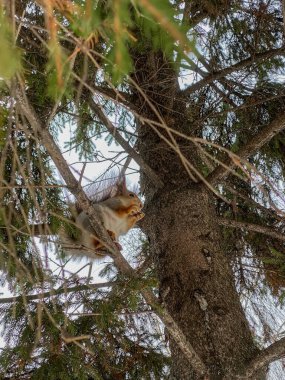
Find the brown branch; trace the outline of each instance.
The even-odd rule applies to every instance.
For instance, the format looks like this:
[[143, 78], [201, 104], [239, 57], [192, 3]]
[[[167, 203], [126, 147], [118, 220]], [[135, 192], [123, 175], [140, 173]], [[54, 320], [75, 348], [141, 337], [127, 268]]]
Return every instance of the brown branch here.
[[99, 118], [106, 128], [114, 138], [122, 147], [134, 160], [141, 168], [144, 172], [152, 181], [157, 188], [163, 187], [163, 183], [155, 172], [144, 161], [141, 157], [129, 144], [118, 132], [117, 129], [111, 122], [105, 114], [100, 105], [96, 104], [92, 98], [88, 101], [91, 108]]
[[[24, 226], [20, 229], [17, 230], [17, 232], [21, 232], [25, 234], [29, 233], [28, 234], [33, 237], [42, 236], [56, 235], [58, 232], [54, 227], [52, 224], [46, 223], [42, 223], [44, 224], [31, 224]], [[11, 226], [12, 228], [14, 227], [12, 226]]]
[[[221, 96], [222, 100], [223, 101], [232, 106], [235, 107], [236, 105], [229, 96], [229, 94], [224, 93], [215, 83], [211, 83], [211, 87]], [[207, 72], [203, 71], [196, 63], [189, 58], [187, 57], [186, 59], [190, 66], [192, 70], [199, 74], [202, 78], [206, 78], [207, 76]], [[210, 70], [210, 68], [208, 64], [206, 63], [204, 59], [201, 59], [202, 62], [207, 69]], [[220, 81], [223, 85], [225, 88], [225, 84]]]
[[253, 359], [247, 367], [242, 374], [235, 377], [237, 379], [242, 379], [247, 380], [254, 377], [253, 376], [256, 372], [266, 367], [273, 362], [284, 357], [285, 355], [285, 337], [279, 340], [263, 350]]
[[[253, 137], [235, 154], [242, 159], [246, 159], [256, 152], [272, 139], [275, 135], [282, 131], [285, 127], [285, 111], [279, 115], [269, 124], [260, 131], [257, 135]], [[227, 176], [231, 168], [235, 166], [234, 162], [229, 158], [224, 162], [225, 167], [221, 165], [216, 168], [207, 178], [207, 181], [213, 185], [219, 181], [226, 176]]]
[[83, 189], [74, 176], [55, 141], [50, 133], [40, 121], [32, 108], [29, 104], [24, 92], [22, 93], [18, 87], [16, 92], [17, 98], [17, 103], [20, 109], [25, 116], [34, 131], [35, 136], [38, 136], [41, 142], [51, 157], [70, 191], [76, 198], [80, 208], [86, 212], [94, 229], [101, 238], [105, 246], [111, 251], [109, 253], [116, 252], [117, 248], [110, 238], [98, 217], [94, 214], [94, 210], [92, 204]]
[[97, 92], [108, 98], [113, 100], [124, 105], [125, 106], [135, 111], [136, 111], [136, 107], [132, 102], [131, 104], [131, 99], [130, 94], [117, 90], [118, 89], [114, 90], [112, 88], [97, 86], [95, 84], [92, 88]]
[[82, 78], [75, 73], [73, 72], [70, 74], [80, 83], [86, 88], [90, 90], [91, 90], [92, 93], [97, 93], [95, 94], [100, 95], [108, 100], [111, 100], [122, 105], [135, 112], [137, 111], [137, 109], [135, 105], [130, 101], [130, 95], [116, 89], [93, 85], [95, 86], [90, 87], [89, 84], [82, 80]]
[[185, 89], [181, 90], [180, 94], [185, 97], [191, 94], [214, 81], [224, 77], [234, 72], [242, 69], [254, 64], [262, 62], [263, 60], [271, 58], [277, 55], [283, 55], [285, 51], [284, 45], [280, 48], [273, 49], [260, 53], [258, 53], [229, 67], [227, 67], [219, 71], [211, 73], [211, 74], [190, 86]]
[[[242, 83], [234, 82], [234, 81], [227, 78], [222, 78], [218, 81], [223, 85], [224, 89], [228, 91], [228, 98], [229, 94], [234, 95], [239, 98], [244, 99], [244, 97], [241, 93], [237, 91], [233, 88], [238, 86], [243, 88], [245, 87]], [[206, 60], [199, 52], [196, 48], [195, 53], [200, 63], [201, 62], [206, 69], [207, 69], [208, 73], [206, 73], [202, 71], [204, 75], [199, 74], [204, 78], [204, 76], [209, 75], [213, 73], [213, 70], [211, 66]], [[235, 108], [236, 104], [229, 98], [232, 104], [233, 106], [233, 103]]]
[[[26, 99], [25, 93], [17, 89], [17, 102], [19, 107], [29, 122], [35, 134], [43, 145], [51, 157], [64, 180], [70, 190], [76, 198], [78, 203], [81, 208], [88, 216], [91, 225], [97, 236], [104, 245], [110, 251], [110, 255], [114, 260], [115, 265], [121, 273], [131, 278], [138, 278], [137, 274], [120, 252], [108, 234], [101, 221], [95, 213], [91, 203], [78, 182], [72, 173], [60, 150], [48, 130], [40, 121]], [[187, 340], [185, 336], [172, 317], [160, 304], [155, 295], [149, 290], [142, 288], [141, 293], [145, 300], [159, 317], [178, 346], [184, 354], [193, 368], [199, 375], [203, 376], [208, 373], [205, 365], [197, 354], [192, 346]]]
[[142, 288], [141, 293], [146, 301], [152, 308], [155, 313], [159, 316], [161, 320], [164, 324], [168, 332], [181, 350], [184, 354], [195, 371], [203, 376], [207, 374], [207, 370], [204, 364], [198, 355], [195, 351], [193, 347], [187, 340], [185, 336], [176, 323], [168, 311], [159, 304], [157, 299], [152, 292]]
[[37, 188], [41, 189], [50, 188], [66, 188], [66, 186], [64, 185], [55, 184], [51, 185], [36, 185], [31, 184], [27, 185], [14, 185], [0, 186], [0, 189], [3, 190], [7, 189], [11, 190], [16, 189], [28, 189], [32, 188], [37, 189]]
[[263, 104], [269, 101], [285, 97], [285, 93], [283, 92], [284, 93], [273, 94], [275, 95], [265, 97], [260, 99], [253, 100], [252, 98], [248, 98], [244, 103], [238, 106], [230, 108], [227, 109], [216, 113], [216, 114], [210, 116], [215, 117], [219, 117], [230, 112], [235, 112], [249, 108], [254, 107], [258, 105]]
[[237, 197], [241, 199], [248, 204], [256, 208], [257, 208], [271, 218], [284, 222], [284, 216], [280, 215], [274, 210], [271, 208], [267, 208], [264, 206], [260, 204], [253, 199], [243, 194], [235, 189], [227, 183], [226, 182], [222, 182], [223, 186], [225, 186], [227, 190], [228, 190]]
[[25, 300], [30, 301], [36, 300], [40, 300], [44, 298], [48, 298], [59, 295], [74, 292], [79, 292], [81, 291], [97, 289], [105, 287], [110, 287], [117, 283], [114, 281], [112, 282], [108, 282], [95, 284], [81, 285], [76, 286], [68, 288], [61, 287], [57, 289], [48, 291], [45, 292], [32, 295], [23, 295], [11, 297], [4, 298], [0, 298], [0, 304], [3, 304], [17, 302], [21, 300], [25, 297]]
[[256, 224], [246, 222], [242, 222], [225, 218], [218, 218], [218, 224], [229, 227], [237, 228], [242, 229], [246, 229], [246, 230], [255, 232], [270, 236], [270, 237], [283, 241], [285, 241], [285, 235], [280, 232], [280, 233], [269, 227], [264, 226]]
[[285, 0], [282, 0], [282, 11], [283, 21], [282, 19], [283, 23], [283, 40], [284, 42], [285, 34]]

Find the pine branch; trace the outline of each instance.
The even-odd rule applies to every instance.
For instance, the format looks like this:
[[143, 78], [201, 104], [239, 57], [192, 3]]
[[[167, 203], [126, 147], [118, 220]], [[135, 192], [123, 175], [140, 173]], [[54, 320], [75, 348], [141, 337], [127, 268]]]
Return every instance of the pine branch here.
[[[138, 278], [137, 274], [120, 252], [108, 234], [101, 221], [95, 213], [91, 203], [71, 171], [61, 152], [47, 128], [42, 124], [27, 100], [24, 91], [23, 93], [18, 87], [16, 92], [18, 105], [24, 115], [29, 122], [34, 132], [51, 157], [69, 189], [73, 194], [82, 210], [86, 213], [95, 232], [97, 237], [109, 251], [112, 258], [119, 271], [123, 274], [131, 278]], [[178, 346], [187, 358], [190, 364], [197, 373], [202, 376], [207, 375], [207, 370], [204, 364], [192, 346], [187, 340], [185, 336], [167, 310], [162, 307], [154, 294], [149, 290], [142, 288], [141, 293], [145, 300], [159, 317]]]
[[257, 356], [253, 359], [245, 370], [242, 375], [235, 376], [236, 379], [245, 380], [252, 378], [255, 373], [260, 370], [264, 368], [268, 367], [268, 365], [275, 361], [279, 359], [284, 358], [285, 354], [285, 337], [279, 340], [263, 350], [257, 354]]
[[[118, 144], [122, 146], [123, 148], [138, 164], [149, 178], [153, 181], [157, 188], [163, 187], [163, 183], [154, 171], [144, 162], [140, 156], [123, 138], [118, 132], [117, 129], [110, 121], [106, 116], [100, 106], [95, 103], [91, 96], [89, 100], [89, 105], [93, 111], [94, 111], [105, 126], [114, 137]], [[85, 87], [92, 93], [94, 93], [94, 88], [92, 88], [84, 82]], [[81, 81], [81, 78], [74, 74], [75, 78]]]
[[222, 182], [223, 186], [225, 186], [227, 190], [228, 190], [237, 197], [241, 199], [246, 203], [258, 209], [263, 213], [267, 215], [267, 216], [276, 220], [284, 222], [284, 216], [280, 215], [275, 211], [271, 208], [267, 208], [259, 203], [257, 202], [253, 199], [243, 194], [235, 189], [227, 183], [226, 182]]
[[93, 289], [97, 289], [105, 287], [110, 287], [117, 283], [115, 282], [117, 281], [111, 281], [113, 282], [108, 282], [95, 284], [81, 285], [76, 286], [67, 288], [63, 287], [58, 288], [58, 289], [47, 291], [45, 292], [32, 295], [22, 295], [13, 297], [1, 298], [0, 299], [0, 304], [4, 304], [17, 302], [22, 300], [24, 296], [26, 301], [41, 300], [45, 298], [49, 298], [55, 296], [68, 293], [77, 292]]
[[[224, 102], [231, 105], [231, 106], [236, 107], [236, 105], [229, 96], [230, 95], [225, 93], [215, 84], [217, 83], [211, 83], [211, 87], [219, 94]], [[188, 62], [192, 70], [197, 73], [203, 78], [206, 78], [207, 76], [207, 72], [203, 71], [196, 63], [189, 58], [187, 58], [187, 62]], [[202, 62], [206, 68], [210, 71], [210, 67], [209, 66], [206, 62], [205, 60], [201, 59]], [[222, 83], [225, 88], [225, 85], [222, 80], [220, 82]]]
[[229, 67], [227, 67], [219, 71], [211, 73], [211, 74], [190, 86], [185, 89], [181, 90], [180, 94], [185, 97], [189, 96], [191, 94], [216, 80], [224, 77], [236, 71], [246, 68], [252, 64], [256, 64], [262, 62], [263, 60], [271, 58], [278, 55], [283, 55], [285, 51], [284, 45], [282, 47], [274, 49], [269, 50], [261, 53], [258, 53]]
[[254, 107], [258, 105], [263, 104], [272, 100], [273, 100], [285, 97], [285, 93], [283, 91], [282, 93], [278, 93], [273, 95], [262, 98], [256, 99], [252, 98], [248, 98], [244, 103], [238, 106], [226, 109], [215, 114], [218, 116], [229, 113], [230, 112], [235, 112], [249, 108]]
[[30, 105], [24, 93], [18, 87], [16, 92], [17, 100], [17, 104], [31, 126], [34, 132], [51, 157], [65, 182], [68, 188], [76, 198], [80, 208], [86, 212], [90, 219], [93, 228], [102, 239], [102, 241], [107, 248], [112, 252], [116, 252], [117, 248], [110, 238], [98, 217], [94, 214], [94, 210], [91, 202], [85, 193], [83, 189], [74, 176], [62, 154], [59, 148], [56, 144], [52, 136], [46, 127], [41, 123], [39, 118], [36, 116], [35, 112]]
[[137, 110], [136, 106], [130, 101], [130, 97], [129, 94], [123, 92], [116, 89], [112, 89], [112, 88], [93, 85], [92, 84], [92, 88], [85, 80], [84, 82], [80, 76], [79, 76], [74, 72], [72, 72], [72, 76], [82, 85], [92, 93], [99, 94], [103, 97], [110, 100], [115, 101], [115, 102], [120, 104], [136, 112]]
[[134, 160], [141, 168], [144, 172], [152, 181], [157, 188], [163, 187], [163, 183], [158, 176], [149, 165], [145, 163], [141, 157], [129, 144], [118, 132], [117, 129], [111, 122], [105, 114], [100, 105], [96, 104], [92, 98], [89, 101], [90, 107], [99, 118], [106, 128], [114, 138], [122, 147]]
[[42, 223], [44, 224], [31, 224], [23, 226], [24, 227], [20, 229], [22, 230], [16, 230], [25, 234], [29, 233], [28, 234], [33, 237], [42, 236], [56, 235], [58, 232], [51, 224], [47, 223]]
[[285, 0], [282, 0], [282, 11], [283, 21], [282, 19], [283, 23], [283, 38], [284, 40], [285, 32]]
[[121, 91], [117, 90], [118, 89], [114, 90], [113, 89], [108, 87], [96, 86], [96, 85], [92, 87], [95, 91], [101, 94], [105, 97], [113, 100], [116, 102], [120, 103], [133, 110], [136, 111], [136, 107], [135, 106], [130, 100], [130, 95]]
[[[235, 154], [242, 159], [246, 159], [256, 152], [266, 144], [276, 135], [282, 131], [285, 127], [285, 111], [279, 115], [269, 124], [260, 131], [257, 135], [253, 137]], [[225, 167], [221, 165], [216, 168], [207, 178], [208, 182], [213, 185], [228, 175], [230, 169], [235, 166], [234, 162], [229, 158], [224, 162]]]
[[234, 228], [243, 229], [263, 234], [282, 241], [285, 241], [285, 235], [280, 232], [280, 233], [277, 232], [272, 228], [256, 224], [246, 222], [242, 222], [228, 219], [224, 218], [218, 218], [218, 224], [221, 225]]

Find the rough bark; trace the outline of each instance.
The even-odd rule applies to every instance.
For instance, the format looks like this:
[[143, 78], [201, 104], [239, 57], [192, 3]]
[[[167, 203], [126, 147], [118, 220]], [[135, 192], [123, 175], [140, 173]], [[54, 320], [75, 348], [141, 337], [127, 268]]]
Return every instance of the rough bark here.
[[[148, 219], [145, 229], [150, 239], [152, 252], [155, 256], [157, 270], [160, 282], [160, 294], [162, 300], [197, 352], [210, 369], [211, 379], [221, 379], [225, 376], [236, 372], [240, 372], [246, 363], [257, 353], [234, 284], [234, 279], [227, 259], [226, 252], [223, 252], [220, 233], [215, 221], [216, 219], [212, 195], [201, 187], [195, 185], [184, 192], [178, 189], [165, 191], [156, 196], [148, 205]], [[173, 358], [173, 378], [180, 379], [196, 379], [194, 375], [176, 346], [172, 341], [171, 346]]]
[[[170, 149], [147, 124], [139, 127], [139, 149], [143, 160], [151, 166], [166, 184], [164, 188], [156, 192], [151, 182], [143, 179], [146, 196], [146, 217], [143, 223], [143, 228], [150, 241], [150, 249], [155, 261], [160, 284], [160, 298], [208, 368], [210, 379], [233, 378], [234, 373], [241, 372], [258, 351], [255, 345], [235, 287], [233, 274], [228, 261], [227, 254], [223, 249], [222, 235], [216, 221], [214, 196], [204, 186], [191, 182], [177, 154]], [[151, 102], [155, 104], [160, 114], [172, 127], [184, 133], [190, 130], [192, 126], [188, 124], [185, 103], [179, 100], [176, 74], [160, 53], [135, 55], [136, 69], [134, 78], [143, 89]], [[186, 361], [178, 347], [170, 338], [170, 344], [173, 361], [171, 378], [181, 380], [185, 379], [190, 380], [199, 378]], [[184, 141], [176, 139], [181, 151], [192, 164], [199, 165], [199, 156], [195, 148]], [[153, 119], [157, 118], [134, 90], [137, 107], [144, 116]]]

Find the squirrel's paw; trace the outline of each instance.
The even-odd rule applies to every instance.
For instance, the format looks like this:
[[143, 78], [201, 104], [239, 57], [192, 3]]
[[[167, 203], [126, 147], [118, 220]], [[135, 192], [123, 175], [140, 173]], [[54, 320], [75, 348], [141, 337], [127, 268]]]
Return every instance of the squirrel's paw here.
[[141, 207], [137, 205], [132, 205], [132, 207], [130, 211], [129, 215], [136, 215], [140, 213], [141, 213]]
[[142, 212], [140, 212], [136, 215], [138, 219], [136, 220], [139, 220], [143, 218], [144, 218], [145, 214]]
[[140, 211], [141, 212], [138, 212], [129, 216], [132, 220], [137, 221], [142, 219], [145, 215], [144, 213]]

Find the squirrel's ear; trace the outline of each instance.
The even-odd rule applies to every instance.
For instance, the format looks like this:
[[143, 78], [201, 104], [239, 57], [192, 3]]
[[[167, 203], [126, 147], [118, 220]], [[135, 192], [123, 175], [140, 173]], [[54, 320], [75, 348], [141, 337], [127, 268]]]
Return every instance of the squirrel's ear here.
[[117, 196], [120, 195], [125, 195], [127, 191], [126, 183], [126, 179], [124, 175], [123, 177], [120, 178], [117, 183], [115, 187], [114, 185], [114, 191], [111, 192], [111, 197]]
[[124, 193], [126, 193], [127, 189], [126, 182], [126, 178], [125, 176], [121, 177], [120, 184], [123, 194]]
[[114, 185], [111, 190], [110, 193], [109, 197], [112, 198], [118, 195], [119, 195], [118, 190], [118, 186], [116, 185]]

